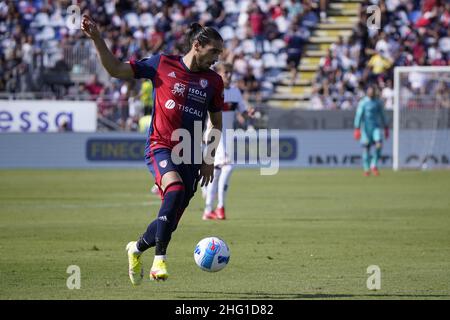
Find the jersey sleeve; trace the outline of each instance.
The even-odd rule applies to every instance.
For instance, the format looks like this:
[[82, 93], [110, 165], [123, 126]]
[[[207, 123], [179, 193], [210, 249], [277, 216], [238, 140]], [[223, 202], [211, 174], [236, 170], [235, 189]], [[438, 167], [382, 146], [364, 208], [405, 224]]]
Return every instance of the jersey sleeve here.
[[222, 80], [221, 77], [218, 81], [218, 83], [212, 100], [208, 107], [208, 111], [211, 112], [219, 112], [223, 110], [224, 106], [224, 85]]
[[150, 57], [139, 60], [130, 60], [129, 62], [132, 68], [134, 73], [134, 78], [139, 79], [143, 78], [153, 80], [156, 74], [159, 64], [161, 55], [159, 54]]

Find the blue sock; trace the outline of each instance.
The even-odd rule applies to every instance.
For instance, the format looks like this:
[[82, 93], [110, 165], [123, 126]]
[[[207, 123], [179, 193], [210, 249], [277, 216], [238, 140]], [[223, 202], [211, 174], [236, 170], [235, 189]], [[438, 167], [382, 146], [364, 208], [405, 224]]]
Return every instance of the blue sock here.
[[369, 148], [364, 148], [362, 157], [363, 163], [363, 167], [364, 171], [369, 171], [370, 167], [370, 153]]
[[137, 242], [137, 249], [142, 252], [151, 247], [156, 246], [156, 255], [164, 255], [171, 237], [171, 235], [177, 223], [177, 213], [184, 200], [184, 186], [181, 182], [177, 182], [166, 187], [161, 207], [157, 218], [148, 226], [146, 231]]
[[148, 225], [146, 232], [141, 236], [137, 242], [136, 246], [139, 251], [143, 252], [149, 248], [155, 246], [156, 242], [155, 243], [155, 238], [157, 226], [157, 220], [155, 219], [152, 223]]
[[155, 247], [155, 255], [165, 255], [166, 253], [167, 246], [171, 238], [171, 235], [177, 223], [177, 215], [179, 210], [183, 203], [185, 190], [182, 182], [175, 182], [165, 188], [163, 201], [156, 222]]
[[378, 164], [379, 160], [381, 157], [381, 151], [382, 151], [381, 147], [375, 147], [374, 154], [372, 160], [371, 166], [377, 168], [378, 168]]

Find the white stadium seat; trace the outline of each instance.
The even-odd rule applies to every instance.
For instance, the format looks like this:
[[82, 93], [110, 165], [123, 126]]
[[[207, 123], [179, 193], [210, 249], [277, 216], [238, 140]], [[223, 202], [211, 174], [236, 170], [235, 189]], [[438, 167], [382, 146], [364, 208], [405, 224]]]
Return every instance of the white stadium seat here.
[[270, 41], [266, 40], [264, 40], [264, 52], [273, 52], [272, 47]]
[[272, 39], [271, 46], [274, 53], [277, 53], [282, 49], [286, 48], [286, 44], [284, 40], [280, 39], [274, 39], [273, 41]]
[[278, 66], [277, 59], [273, 53], [265, 53], [262, 57], [264, 64], [264, 65], [266, 69], [275, 68]]
[[232, 0], [227, 0], [223, 3], [225, 11], [225, 12], [231, 14], [239, 13], [239, 8], [236, 3], [236, 1]]
[[153, 16], [149, 13], [142, 13], [140, 16], [140, 25], [143, 27], [150, 27], [154, 25], [154, 21]]
[[219, 32], [224, 40], [225, 41], [233, 39], [235, 37], [235, 33], [234, 29], [230, 26], [223, 26], [219, 31]]
[[133, 12], [132, 12], [125, 14], [125, 19], [128, 25], [128, 26], [137, 28], [138, 26], [139, 28], [139, 18], [137, 14]]
[[252, 54], [256, 52], [255, 43], [253, 39], [246, 39], [242, 41], [242, 47], [245, 54]]

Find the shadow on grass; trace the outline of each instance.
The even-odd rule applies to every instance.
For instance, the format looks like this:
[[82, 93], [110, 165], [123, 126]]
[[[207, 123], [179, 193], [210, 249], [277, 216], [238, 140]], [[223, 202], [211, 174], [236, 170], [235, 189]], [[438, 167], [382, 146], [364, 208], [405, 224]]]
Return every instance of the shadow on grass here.
[[213, 291], [172, 291], [172, 293], [185, 294], [187, 296], [180, 296], [177, 298], [188, 299], [197, 299], [199, 294], [212, 295], [212, 299], [220, 295], [226, 297], [233, 299], [273, 299], [280, 300], [287, 299], [285, 300], [300, 299], [372, 299], [376, 298], [381, 299], [410, 298], [421, 299], [425, 298], [446, 299], [450, 299], [450, 295], [440, 294], [385, 294], [381, 293], [365, 294], [323, 294], [319, 293], [317, 294], [285, 293], [251, 292], [235, 292]]

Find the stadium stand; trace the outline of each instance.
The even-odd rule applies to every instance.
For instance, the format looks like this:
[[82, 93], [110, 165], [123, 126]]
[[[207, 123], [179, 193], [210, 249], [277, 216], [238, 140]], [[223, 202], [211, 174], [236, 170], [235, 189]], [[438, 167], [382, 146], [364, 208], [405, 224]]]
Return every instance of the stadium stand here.
[[[448, 65], [450, 61], [450, 4], [439, 0], [333, 1], [257, 0], [244, 1], [230, 0], [193, 1], [189, 0], [169, 1], [143, 0], [53, 1], [49, 0], [15, 1], [2, 0], [0, 6], [0, 98], [92, 99], [98, 102], [100, 120], [104, 128], [110, 130], [138, 130], [139, 117], [149, 113], [145, 110], [142, 95], [142, 82], [127, 83], [110, 78], [101, 67], [90, 40], [86, 39], [80, 30], [67, 29], [66, 22], [69, 14], [66, 9], [74, 3], [93, 16], [116, 56], [123, 60], [134, 58], [138, 59], [158, 52], [183, 53], [181, 43], [187, 26], [195, 21], [218, 28], [225, 41], [226, 47], [222, 59], [233, 62], [236, 70], [235, 79], [249, 104], [262, 110], [266, 107], [317, 109], [352, 109], [367, 84], [375, 82], [389, 99], [392, 95], [392, 67], [399, 65]], [[380, 31], [367, 29], [367, 7], [372, 4], [379, 5], [382, 15]]]
[[392, 91], [393, 69], [397, 66], [405, 66], [450, 65], [449, 36], [450, 3], [438, 0], [410, 1], [387, 0], [378, 2], [381, 14], [381, 29], [373, 29], [366, 27], [369, 16], [367, 8], [371, 3], [363, 2], [360, 7], [357, 23], [353, 28], [349, 37], [340, 38], [329, 47], [327, 55], [321, 58], [318, 71], [313, 83], [311, 102], [308, 106], [312, 109], [350, 109], [355, 107], [357, 101], [363, 94], [365, 88], [372, 83], [377, 85], [386, 101], [386, 108], [392, 108]]

